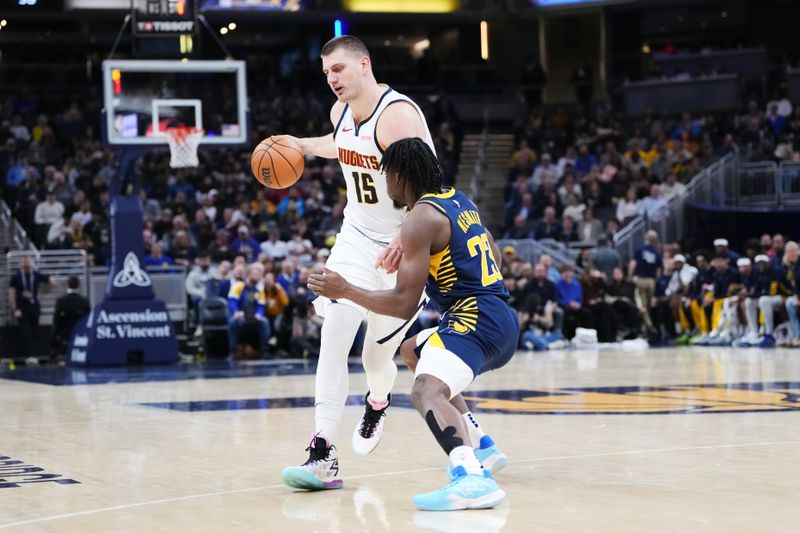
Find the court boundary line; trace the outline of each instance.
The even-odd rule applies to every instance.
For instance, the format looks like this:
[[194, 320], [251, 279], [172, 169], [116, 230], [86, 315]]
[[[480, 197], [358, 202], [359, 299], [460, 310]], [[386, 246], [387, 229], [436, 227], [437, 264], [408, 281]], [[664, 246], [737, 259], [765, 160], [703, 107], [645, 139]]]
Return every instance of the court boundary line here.
[[[9, 523], [0, 525], [0, 529], [7, 529], [20, 526], [120, 510], [203, 498], [223, 495], [234, 494], [281, 488], [288, 488], [282, 483], [270, 485], [204, 493], [133, 503], [49, 516]], [[745, 443], [712, 445], [641, 450], [630, 450], [592, 454], [553, 456], [509, 461], [509, 464], [520, 464], [575, 459], [597, 458], [601, 457], [635, 455], [716, 449], [800, 444], [800, 439], [790, 441], [764, 441]], [[345, 478], [349, 480], [368, 479], [370, 478], [409, 474], [442, 470], [442, 466], [426, 468], [358, 475]]]

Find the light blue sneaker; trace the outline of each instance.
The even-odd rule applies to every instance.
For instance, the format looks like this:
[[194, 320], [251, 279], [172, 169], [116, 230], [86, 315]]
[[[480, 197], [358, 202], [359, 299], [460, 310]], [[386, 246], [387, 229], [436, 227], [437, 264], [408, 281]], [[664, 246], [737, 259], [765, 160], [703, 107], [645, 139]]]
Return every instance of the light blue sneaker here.
[[497, 506], [505, 499], [505, 493], [497, 484], [488, 471], [484, 470], [483, 476], [472, 474], [467, 474], [463, 466], [458, 466], [452, 470], [451, 475], [453, 480], [448, 486], [433, 492], [415, 495], [413, 499], [414, 504], [419, 510], [440, 511], [474, 509], [485, 509]]
[[503, 469], [508, 463], [508, 457], [499, 449], [490, 436], [485, 435], [481, 438], [479, 448], [475, 449], [475, 453], [482, 466], [493, 474]]

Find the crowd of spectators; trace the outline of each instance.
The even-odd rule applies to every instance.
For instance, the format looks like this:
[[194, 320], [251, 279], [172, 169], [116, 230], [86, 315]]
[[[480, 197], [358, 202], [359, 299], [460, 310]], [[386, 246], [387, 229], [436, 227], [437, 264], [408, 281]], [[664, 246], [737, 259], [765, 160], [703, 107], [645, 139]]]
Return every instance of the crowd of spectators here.
[[684, 114], [673, 116], [653, 112], [638, 118], [623, 117], [602, 106], [590, 109], [578, 105], [571, 113], [564, 108], [545, 110], [535, 105], [516, 126], [516, 145], [509, 162], [503, 235], [507, 238], [549, 238], [579, 247], [595, 246], [601, 234], [611, 238], [630, 220], [646, 212], [654, 220], [664, 215], [671, 199], [684, 194], [688, 181], [718, 157], [735, 151], [745, 161], [800, 161], [800, 106], [794, 106], [787, 98], [777, 97], [765, 103], [749, 101], [744, 111], [726, 114]]
[[749, 347], [800, 346], [800, 323], [797, 316], [800, 303], [800, 245], [778, 233], [746, 241], [741, 253], [731, 250], [727, 238], [715, 239], [709, 248], [683, 252], [678, 243], [661, 243], [656, 232], [650, 231], [627, 265], [603, 236], [597, 248], [587, 254], [579, 277], [574, 265], [568, 264], [555, 269], [549, 256], [541, 255], [535, 264], [523, 261], [513, 246], [503, 248], [505, 282], [519, 315], [521, 326], [520, 348], [542, 350], [564, 347], [564, 340], [575, 339], [577, 327], [596, 331], [598, 342], [617, 342], [645, 337], [651, 345], [703, 345]]

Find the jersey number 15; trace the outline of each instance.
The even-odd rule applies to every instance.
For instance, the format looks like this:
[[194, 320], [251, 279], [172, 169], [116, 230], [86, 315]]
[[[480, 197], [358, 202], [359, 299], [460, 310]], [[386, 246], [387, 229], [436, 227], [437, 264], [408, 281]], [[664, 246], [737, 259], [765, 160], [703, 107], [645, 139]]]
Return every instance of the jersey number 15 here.
[[487, 233], [482, 234], [471, 238], [467, 241], [470, 257], [482, 256], [481, 257], [482, 285], [485, 287], [502, 280], [502, 276], [492, 255], [491, 248], [489, 244]]
[[354, 181], [358, 203], [361, 204], [374, 204], [378, 203], [378, 198], [373, 179], [368, 173], [363, 173], [353, 172], [352, 175]]

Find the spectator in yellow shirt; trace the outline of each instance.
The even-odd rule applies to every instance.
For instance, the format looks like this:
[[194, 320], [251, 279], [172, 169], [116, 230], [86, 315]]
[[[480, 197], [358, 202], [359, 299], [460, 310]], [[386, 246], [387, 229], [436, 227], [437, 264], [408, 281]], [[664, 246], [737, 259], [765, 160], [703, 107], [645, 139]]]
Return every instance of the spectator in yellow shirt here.
[[275, 319], [280, 316], [285, 308], [289, 303], [288, 295], [280, 285], [276, 283], [276, 279], [273, 272], [268, 272], [264, 275], [263, 282], [263, 293], [265, 301], [265, 314], [270, 321], [274, 323]]

